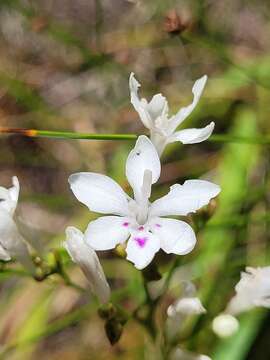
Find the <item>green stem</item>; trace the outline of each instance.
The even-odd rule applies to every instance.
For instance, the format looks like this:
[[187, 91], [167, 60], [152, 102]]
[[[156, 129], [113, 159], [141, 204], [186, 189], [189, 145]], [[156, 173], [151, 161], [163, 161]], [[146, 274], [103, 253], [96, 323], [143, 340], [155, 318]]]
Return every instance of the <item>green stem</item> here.
[[29, 137], [41, 137], [45, 138], [68, 139], [74, 139], [97, 140], [136, 140], [139, 135], [133, 134], [99, 134], [85, 133], [81, 133], [66, 131], [58, 131], [40, 130], [32, 129], [10, 128], [0, 128], [0, 134], [17, 134]]
[[[29, 137], [51, 138], [60, 139], [68, 139], [91, 140], [129, 140], [133, 141], [137, 139], [139, 135], [137, 134], [103, 134], [83, 133], [67, 131], [61, 131], [39, 130], [33, 129], [11, 128], [0, 128], [0, 134], [17, 134]], [[266, 145], [270, 145], [270, 136], [259, 136], [251, 137], [235, 136], [220, 134], [213, 134], [208, 140], [209, 142], [226, 143], [236, 143], [251, 144]]]

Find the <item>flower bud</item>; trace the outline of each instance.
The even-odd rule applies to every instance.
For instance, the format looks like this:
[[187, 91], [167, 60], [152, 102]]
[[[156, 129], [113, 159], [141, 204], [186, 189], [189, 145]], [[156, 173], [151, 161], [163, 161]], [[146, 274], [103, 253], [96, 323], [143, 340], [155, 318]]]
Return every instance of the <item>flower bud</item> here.
[[216, 335], [222, 338], [228, 337], [234, 334], [234, 333], [238, 331], [239, 327], [239, 323], [237, 319], [233, 316], [229, 314], [221, 314], [214, 318], [214, 319], [212, 323], [212, 329]]
[[66, 241], [64, 245], [67, 251], [74, 262], [78, 264], [85, 275], [89, 283], [92, 292], [96, 294], [100, 301], [100, 302], [105, 303], [109, 301], [110, 295], [110, 288], [108, 284], [104, 273], [101, 265], [95, 251], [91, 247], [86, 244], [84, 240], [84, 236], [81, 231], [74, 227], [68, 227], [66, 230]]

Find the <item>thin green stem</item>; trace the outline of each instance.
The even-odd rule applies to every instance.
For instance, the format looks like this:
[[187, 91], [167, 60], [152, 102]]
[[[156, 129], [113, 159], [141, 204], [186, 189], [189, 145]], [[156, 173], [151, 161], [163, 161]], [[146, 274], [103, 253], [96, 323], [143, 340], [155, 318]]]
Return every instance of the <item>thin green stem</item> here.
[[[57, 139], [67, 139], [90, 140], [112, 140], [123, 141], [127, 140], [132, 141], [136, 140], [140, 134], [103, 134], [83, 133], [67, 131], [61, 131], [39, 130], [33, 129], [11, 128], [0, 128], [0, 135], [9, 134], [17, 134], [28, 137], [52, 138]], [[238, 136], [234, 136], [223, 134], [213, 134], [208, 140], [209, 142], [224, 143], [237, 143], [263, 145], [270, 145], [270, 136], [260, 136], [250, 137]]]
[[40, 130], [32, 129], [10, 128], [0, 128], [0, 134], [17, 134], [29, 137], [55, 138], [56, 139], [67, 139], [102, 140], [136, 140], [139, 135], [133, 134], [100, 134], [84, 133], [65, 131], [58, 131]]

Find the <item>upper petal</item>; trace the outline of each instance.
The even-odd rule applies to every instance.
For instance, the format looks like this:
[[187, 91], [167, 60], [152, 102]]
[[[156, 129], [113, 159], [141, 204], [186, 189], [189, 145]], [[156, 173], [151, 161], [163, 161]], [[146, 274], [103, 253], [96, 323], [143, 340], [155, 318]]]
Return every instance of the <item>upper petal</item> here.
[[17, 205], [19, 193], [20, 188], [18, 178], [15, 176], [13, 176], [12, 179], [13, 186], [11, 188], [7, 189], [3, 187], [0, 187], [0, 208], [5, 210], [9, 212], [12, 216], [17, 206]]
[[127, 260], [131, 261], [135, 266], [136, 268], [140, 270], [144, 268], [151, 262], [155, 255], [155, 253], [159, 251], [160, 247], [160, 242], [158, 238], [150, 232], [144, 231], [138, 231], [132, 235], [128, 242], [126, 250], [127, 254]]
[[150, 115], [147, 110], [148, 102], [144, 99], [140, 100], [138, 96], [138, 89], [141, 85], [140, 84], [135, 78], [134, 73], [130, 74], [129, 82], [130, 94], [131, 98], [131, 102], [135, 109], [138, 113], [145, 127], [149, 129], [152, 127], [152, 120]]
[[202, 94], [202, 93], [207, 81], [207, 77], [205, 74], [204, 76], [197, 80], [194, 85], [192, 89], [192, 92], [194, 96], [193, 98], [193, 102], [188, 106], [180, 109], [177, 114], [171, 117], [170, 121], [169, 130], [171, 133], [189, 116], [196, 106]]
[[167, 117], [168, 113], [168, 103], [165, 97], [161, 94], [157, 94], [155, 95], [154, 95], [150, 102], [148, 104], [147, 108], [152, 120], [155, 120], [159, 117]]
[[177, 184], [171, 186], [169, 193], [163, 197], [157, 200], [151, 205], [150, 212], [151, 216], [158, 216], [179, 215], [184, 216], [199, 209], [203, 206], [207, 205], [211, 199], [215, 197], [221, 190], [219, 186], [213, 183], [207, 181], [201, 180], [187, 180], [183, 185]]
[[83, 233], [82, 235], [81, 231], [74, 227], [68, 227], [66, 230], [66, 241], [64, 244], [65, 247], [73, 261], [78, 264], [81, 268], [85, 275], [88, 280], [92, 290], [99, 298], [102, 303], [105, 303], [109, 301], [110, 293], [110, 288], [108, 284], [104, 273], [102, 267], [96, 254], [94, 250], [85, 243]]
[[184, 255], [190, 252], [194, 247], [196, 243], [196, 237], [194, 232], [190, 225], [183, 221], [173, 219], [161, 218], [156, 218], [151, 225], [151, 229], [154, 234], [160, 239], [161, 248], [167, 253], [172, 253], [180, 255]]
[[171, 142], [179, 141], [183, 143], [184, 144], [190, 144], [199, 143], [203, 141], [204, 141], [210, 137], [213, 131], [215, 124], [216, 123], [212, 122], [210, 124], [203, 128], [194, 128], [181, 130], [174, 133], [168, 138], [168, 143], [173, 143]]
[[161, 166], [159, 157], [156, 149], [147, 136], [141, 135], [138, 139], [133, 150], [132, 150], [128, 156], [126, 164], [126, 175], [128, 180], [134, 191], [135, 196], [141, 193], [145, 172], [147, 170], [151, 171], [152, 175], [152, 184], [156, 182], [160, 176]]
[[96, 250], [107, 250], [115, 248], [116, 244], [122, 243], [128, 239], [129, 233], [128, 229], [129, 225], [129, 221], [127, 218], [115, 216], [104, 216], [106, 217], [101, 217], [94, 221], [90, 222], [85, 233], [85, 240], [87, 244]]
[[128, 214], [128, 200], [129, 198], [118, 184], [113, 180], [107, 176], [100, 174], [88, 172], [82, 172], [73, 174], [69, 178], [69, 182], [71, 189], [78, 200], [87, 206], [90, 210], [101, 213], [107, 214], [111, 214], [124, 215]]

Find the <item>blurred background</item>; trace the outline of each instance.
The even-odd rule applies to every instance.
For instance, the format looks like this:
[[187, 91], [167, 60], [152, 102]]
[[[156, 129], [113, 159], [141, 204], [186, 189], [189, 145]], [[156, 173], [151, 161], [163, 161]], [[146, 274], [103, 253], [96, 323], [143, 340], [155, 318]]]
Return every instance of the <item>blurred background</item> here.
[[[199, 105], [185, 123], [183, 127], [202, 127], [215, 120], [215, 134], [227, 134], [226, 142], [207, 141], [201, 144], [184, 146], [174, 143], [165, 150], [161, 179], [153, 194], [153, 199], [166, 193], [171, 184], [193, 178], [209, 179], [221, 185], [222, 192], [218, 200], [189, 220], [198, 231], [198, 245], [190, 255], [178, 258], [179, 265], [156, 316], [163, 317], [167, 306], [177, 297], [179, 280], [188, 275], [194, 280], [208, 313], [189, 322], [179, 343], [182, 347], [198, 353], [204, 353], [217, 360], [270, 359], [270, 318], [268, 312], [256, 310], [242, 316], [240, 330], [235, 337], [221, 341], [211, 332], [211, 319], [224, 309], [245, 266], [270, 266], [269, 231], [269, 145], [233, 142], [234, 136], [242, 136], [258, 142], [270, 132], [270, 5], [268, 0], [137, 0], [0, 0], [0, 127], [104, 133], [147, 133], [129, 101], [128, 75], [133, 71], [142, 85], [140, 94], [149, 99], [159, 91], [168, 98], [171, 114], [192, 101], [191, 90], [194, 81], [206, 73], [209, 79]], [[149, 340], [140, 326], [131, 321], [126, 325], [120, 342], [112, 348], [105, 336], [102, 321], [97, 315], [97, 302], [67, 286], [56, 275], [40, 283], [20, 273], [20, 265], [1, 266], [0, 279], [0, 341], [3, 359], [75, 360], [98, 359], [156, 359], [149, 349]], [[0, 185], [11, 186], [11, 176], [18, 175], [21, 187], [18, 215], [30, 225], [29, 237], [43, 244], [45, 253], [52, 248], [61, 247], [66, 226], [75, 225], [83, 231], [94, 215], [76, 201], [69, 189], [67, 179], [72, 172], [93, 171], [109, 174], [129, 192], [124, 170], [126, 157], [135, 142], [40, 139], [13, 135], [0, 137]], [[140, 274], [131, 264], [112, 253], [101, 254], [103, 265], [118, 302], [131, 311], [140, 303], [144, 295]], [[66, 258], [68, 272], [74, 281], [85, 287], [85, 281], [79, 269]], [[161, 273], [168, 271], [173, 258], [161, 253], [156, 260]]]

